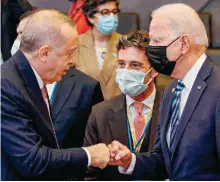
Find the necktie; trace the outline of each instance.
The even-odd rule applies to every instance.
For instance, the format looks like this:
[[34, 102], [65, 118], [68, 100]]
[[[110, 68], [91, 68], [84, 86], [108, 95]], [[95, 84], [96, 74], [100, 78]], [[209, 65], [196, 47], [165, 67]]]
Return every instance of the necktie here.
[[143, 103], [136, 102], [134, 103], [133, 104], [133, 105], [137, 113], [134, 123], [135, 132], [136, 138], [136, 140], [140, 140], [139, 139], [143, 131], [145, 125], [145, 121], [143, 113]]
[[57, 147], [59, 148], [58, 140], [57, 139], [56, 134], [53, 123], [51, 118], [50, 111], [49, 98], [46, 86], [44, 85], [42, 89], [41, 88], [42, 95], [47, 107], [50, 118], [50, 122], [53, 130], [53, 132], [55, 139]]
[[48, 112], [50, 116], [50, 109], [49, 102], [49, 98], [46, 86], [44, 85], [42, 89], [41, 90], [43, 98], [47, 106]]
[[171, 154], [173, 152], [174, 144], [175, 137], [177, 129], [179, 122], [180, 119], [179, 114], [180, 108], [179, 110], [180, 103], [181, 93], [185, 86], [183, 82], [182, 81], [178, 81], [178, 83], [175, 90], [172, 101], [171, 110], [171, 116], [170, 125], [171, 129], [170, 134], [170, 150]]

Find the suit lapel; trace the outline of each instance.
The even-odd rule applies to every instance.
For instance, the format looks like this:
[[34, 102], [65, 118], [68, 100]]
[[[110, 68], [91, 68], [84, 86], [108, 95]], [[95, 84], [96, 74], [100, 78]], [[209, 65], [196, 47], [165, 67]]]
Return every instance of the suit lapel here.
[[122, 144], [128, 146], [126, 147], [130, 147], [128, 145], [127, 128], [126, 121], [127, 117], [126, 110], [125, 104], [126, 105], [125, 99], [125, 95], [122, 95], [118, 96], [117, 102], [116, 100], [114, 105], [111, 109], [111, 115], [109, 118], [108, 122], [109, 126], [112, 136], [113, 139], [118, 141], [122, 143]]
[[156, 95], [153, 108], [152, 119], [151, 123], [150, 132], [149, 142], [148, 151], [154, 151], [154, 147], [156, 138], [156, 134], [157, 130], [158, 122], [159, 108], [161, 95], [161, 91], [157, 88], [156, 89]]
[[119, 39], [119, 34], [115, 32], [114, 31], [109, 41], [107, 51], [105, 57], [103, 66], [101, 72], [101, 74], [104, 80], [104, 81], [106, 85], [111, 77], [113, 71], [115, 70], [116, 66], [117, 56], [117, 52], [116, 45]]
[[171, 165], [170, 153], [169, 151], [167, 142], [166, 137], [167, 132], [169, 124], [171, 104], [173, 95], [173, 89], [175, 89], [177, 84], [177, 80], [173, 80], [173, 81], [170, 86], [168, 86], [167, 90], [166, 88], [163, 94], [164, 95], [163, 99], [163, 103], [159, 114], [160, 116], [160, 137], [161, 145], [164, 156], [165, 161], [167, 165], [168, 170], [170, 171], [171, 169], [170, 163]]
[[45, 103], [43, 99], [41, 91], [38, 84], [37, 80], [33, 71], [28, 61], [21, 51], [18, 51], [14, 57], [16, 64], [17, 68], [18, 68], [23, 79], [25, 84], [25, 87], [29, 95], [34, 103], [36, 107], [39, 111], [40, 115], [48, 121], [50, 119], [46, 104]]
[[52, 117], [54, 121], [54, 123], [56, 119], [63, 106], [66, 102], [67, 101], [69, 96], [71, 92], [74, 87], [75, 83], [75, 80], [71, 78], [74, 77], [74, 68], [70, 68], [70, 69], [60, 82], [57, 83], [57, 85], [56, 89], [54, 93], [54, 98], [53, 96], [51, 104], [52, 112]]
[[178, 128], [176, 134], [177, 132], [174, 142], [174, 151], [172, 157], [174, 156], [177, 146], [180, 140], [189, 121], [200, 99], [207, 85], [204, 80], [210, 75], [213, 64], [209, 61], [207, 59], [199, 72], [197, 77], [194, 83], [188, 98], [183, 112], [180, 121]]

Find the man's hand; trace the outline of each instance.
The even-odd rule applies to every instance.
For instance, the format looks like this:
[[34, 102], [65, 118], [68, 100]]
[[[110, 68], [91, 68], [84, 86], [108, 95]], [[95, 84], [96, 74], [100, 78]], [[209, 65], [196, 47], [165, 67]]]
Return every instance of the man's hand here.
[[118, 166], [119, 166], [123, 167], [127, 169], [130, 165], [132, 159], [132, 155], [130, 150], [128, 148], [117, 141], [113, 141], [110, 145], [108, 145], [110, 153], [110, 160], [109, 165]]
[[91, 158], [91, 165], [89, 166], [98, 167], [102, 169], [105, 168], [108, 164], [110, 160], [110, 155], [108, 147], [104, 144], [96, 144], [98, 145], [89, 146], [91, 147], [86, 147], [86, 148], [90, 154]]

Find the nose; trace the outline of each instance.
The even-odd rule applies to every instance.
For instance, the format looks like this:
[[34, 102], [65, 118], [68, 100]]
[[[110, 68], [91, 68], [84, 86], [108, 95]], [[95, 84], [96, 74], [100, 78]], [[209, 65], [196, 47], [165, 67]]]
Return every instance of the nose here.
[[75, 66], [76, 54], [75, 52], [71, 57], [69, 61], [69, 64], [73, 66]]
[[152, 40], [150, 40], [149, 45], [151, 46], [155, 46], [155, 45]]
[[124, 68], [125, 69], [131, 70], [129, 69], [131, 69], [129, 65], [130, 64], [126, 64]]

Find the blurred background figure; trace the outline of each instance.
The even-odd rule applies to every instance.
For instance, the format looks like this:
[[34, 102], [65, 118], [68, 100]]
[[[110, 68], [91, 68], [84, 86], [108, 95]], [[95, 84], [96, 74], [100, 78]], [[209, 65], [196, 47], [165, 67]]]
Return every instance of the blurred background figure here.
[[91, 27], [88, 23], [87, 24], [86, 18], [84, 14], [82, 9], [84, 4], [84, 1], [86, 0], [70, 0], [72, 3], [72, 5], [69, 11], [68, 16], [72, 19], [73, 19], [76, 24], [77, 28], [78, 34], [82, 34], [88, 31]]
[[83, 8], [88, 24], [92, 26], [92, 28], [84, 34], [79, 36], [79, 42], [77, 56], [76, 68], [87, 74], [95, 79], [100, 82], [103, 95], [105, 100], [110, 98], [121, 93], [115, 81], [115, 71], [117, 58], [117, 54], [116, 45], [119, 39], [120, 35], [115, 31], [118, 25], [119, 4], [119, 0], [86, 0]]
[[16, 26], [18, 25], [20, 18], [20, 16], [26, 12], [27, 11], [32, 9], [32, 7], [28, 1], [24, 0], [2, 0], [1, 3], [1, 17], [2, 15], [1, 22], [1, 50], [3, 61], [5, 61], [11, 57], [11, 55], [10, 51], [15, 39], [16, 39], [17, 35], [16, 30]]
[[27, 22], [35, 12], [36, 11], [27, 11], [27, 12], [22, 15], [21, 15], [19, 24], [18, 25], [16, 30], [17, 32], [17, 37], [14, 42], [11, 49], [11, 55], [13, 56], [18, 50], [20, 46], [20, 42], [23, 30]]

